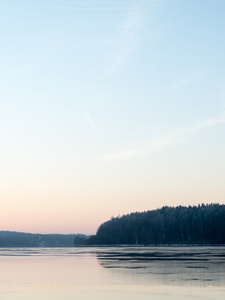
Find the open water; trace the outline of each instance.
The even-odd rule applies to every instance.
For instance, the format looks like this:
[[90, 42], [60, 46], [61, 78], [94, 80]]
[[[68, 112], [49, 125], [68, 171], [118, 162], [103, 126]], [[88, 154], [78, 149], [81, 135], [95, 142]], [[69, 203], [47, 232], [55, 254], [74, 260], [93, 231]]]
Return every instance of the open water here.
[[124, 247], [106, 248], [0, 248], [0, 300], [69, 300], [75, 299], [80, 300], [102, 300], [121, 299], [126, 300], [147, 299], [166, 300], [199, 299], [210, 300], [225, 299], [225, 247]]

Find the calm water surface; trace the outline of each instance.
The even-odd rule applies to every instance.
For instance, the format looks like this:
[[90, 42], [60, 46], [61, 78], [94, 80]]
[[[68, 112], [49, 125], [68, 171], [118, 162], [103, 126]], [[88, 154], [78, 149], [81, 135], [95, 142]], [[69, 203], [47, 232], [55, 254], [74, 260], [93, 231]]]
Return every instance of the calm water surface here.
[[100, 299], [130, 299], [154, 299], [158, 300], [173, 299], [224, 299], [225, 295], [225, 247], [146, 247], [140, 248], [130, 247], [116, 248], [0, 248], [0, 300], [33, 300], [40, 299], [45, 300]]

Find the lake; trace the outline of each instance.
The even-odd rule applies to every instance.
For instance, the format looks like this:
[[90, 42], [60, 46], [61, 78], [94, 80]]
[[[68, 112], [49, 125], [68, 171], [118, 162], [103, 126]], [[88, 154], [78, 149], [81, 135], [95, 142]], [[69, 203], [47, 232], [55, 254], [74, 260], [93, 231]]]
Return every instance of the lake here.
[[225, 295], [225, 247], [107, 247], [89, 248], [0, 248], [0, 300], [50, 300], [95, 299], [102, 300], [121, 299], [125, 300], [148, 299], [164, 300], [173, 299], [224, 299]]

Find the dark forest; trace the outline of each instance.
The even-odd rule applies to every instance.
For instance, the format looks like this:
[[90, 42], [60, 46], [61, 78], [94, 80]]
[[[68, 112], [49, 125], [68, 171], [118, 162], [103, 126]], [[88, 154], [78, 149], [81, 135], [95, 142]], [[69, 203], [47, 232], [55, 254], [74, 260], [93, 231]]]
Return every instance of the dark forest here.
[[132, 213], [121, 217], [112, 218], [100, 226], [95, 236], [91, 236], [88, 242], [89, 245], [150, 245], [173, 244], [225, 244], [225, 205], [213, 204], [203, 204], [196, 206], [190, 206], [186, 207], [182, 206], [174, 207], [168, 207], [166, 206], [156, 210]]

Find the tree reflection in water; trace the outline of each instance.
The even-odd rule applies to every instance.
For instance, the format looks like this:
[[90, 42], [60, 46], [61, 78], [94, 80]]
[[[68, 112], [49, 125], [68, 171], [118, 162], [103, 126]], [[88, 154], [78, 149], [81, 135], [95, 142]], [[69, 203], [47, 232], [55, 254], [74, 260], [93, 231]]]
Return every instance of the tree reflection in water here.
[[131, 280], [138, 281], [144, 281], [154, 285], [157, 284], [189, 286], [225, 286], [225, 247], [131, 247], [116, 247], [114, 248], [103, 248], [96, 253], [99, 262], [102, 267], [109, 269], [116, 274], [120, 274], [122, 276], [129, 276]]

